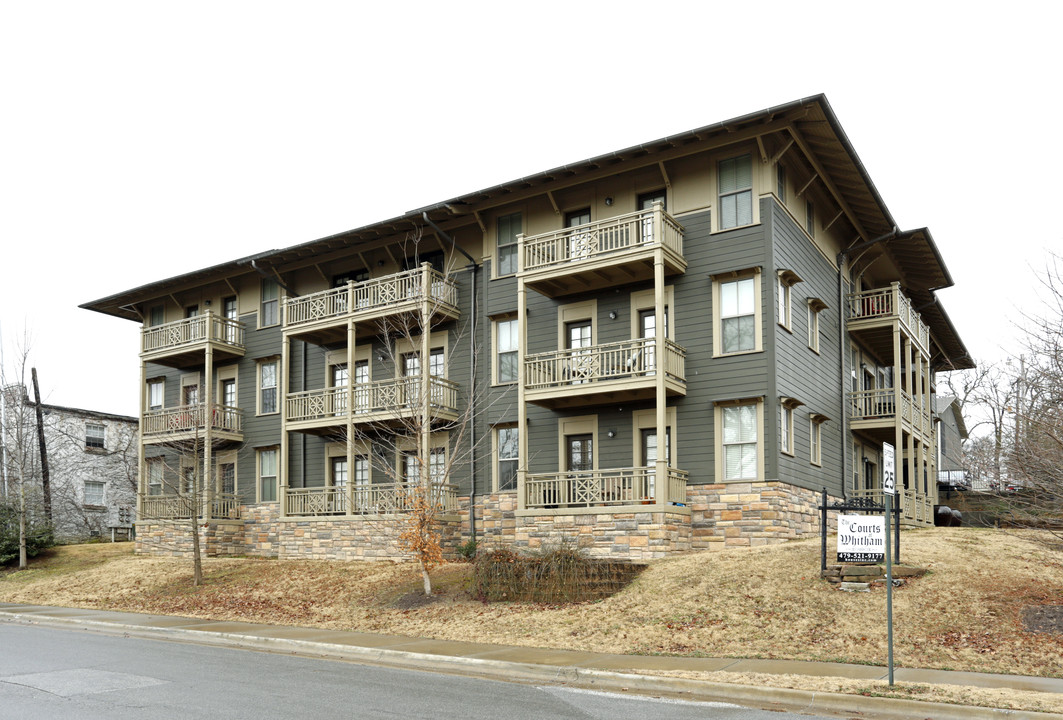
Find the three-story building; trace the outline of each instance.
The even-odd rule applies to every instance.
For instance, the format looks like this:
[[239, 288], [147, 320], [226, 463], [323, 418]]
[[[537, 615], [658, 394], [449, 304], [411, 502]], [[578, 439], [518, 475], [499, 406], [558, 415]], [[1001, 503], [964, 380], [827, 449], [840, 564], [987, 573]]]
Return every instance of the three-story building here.
[[395, 557], [411, 486], [429, 484], [450, 546], [472, 537], [493, 546], [527, 547], [566, 540], [600, 556], [640, 559], [691, 549], [767, 543], [815, 532], [822, 488], [832, 497], [879, 495], [882, 442], [895, 445], [903, 516], [908, 524], [931, 525], [936, 497], [935, 372], [972, 366], [966, 350], [935, 293], [953, 282], [927, 229], [899, 231], [823, 96], [817, 96], [484, 189], [338, 235], [225, 263], [87, 303], [84, 307], [142, 323], [142, 473], [138, 539], [170, 546], [183, 542], [169, 523], [190, 512], [181, 488], [204, 487], [193, 506], [205, 519], [208, 552], [317, 557]]

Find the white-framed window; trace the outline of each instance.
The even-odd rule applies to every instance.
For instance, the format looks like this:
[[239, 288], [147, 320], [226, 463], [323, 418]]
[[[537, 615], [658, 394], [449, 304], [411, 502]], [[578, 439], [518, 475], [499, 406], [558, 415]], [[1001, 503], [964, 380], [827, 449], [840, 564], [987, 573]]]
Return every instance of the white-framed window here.
[[786, 173], [785, 166], [780, 163], [777, 164], [776, 191], [777, 196], [780, 202], [784, 204], [786, 203], [786, 188], [787, 184], [786, 179]]
[[218, 465], [219, 486], [220, 492], [226, 495], [235, 495], [237, 491], [236, 478], [236, 466], [234, 462], [223, 462]]
[[279, 324], [279, 286], [275, 279], [264, 278], [261, 282], [261, 297], [259, 321], [259, 327], [262, 328], [272, 326]]
[[762, 476], [761, 424], [760, 413], [762, 404], [759, 400], [750, 402], [733, 402], [716, 406], [716, 431], [717, 467], [718, 475], [723, 481], [756, 480]]
[[87, 422], [85, 426], [85, 447], [88, 449], [105, 449], [105, 428], [104, 424]]
[[781, 451], [786, 454], [790, 455], [794, 455], [793, 440], [793, 431], [794, 411], [793, 407], [786, 404], [781, 405], [781, 426], [780, 441]]
[[518, 379], [519, 358], [518, 319], [514, 317], [507, 317], [495, 321], [495, 384], [515, 383]]
[[105, 506], [105, 482], [85, 480], [84, 485], [84, 505], [95, 506]]
[[278, 458], [279, 452], [276, 447], [259, 449], [257, 453], [258, 457], [258, 502], [277, 502], [278, 472]]
[[827, 307], [825, 303], [817, 298], [809, 298], [807, 302], [808, 307], [807, 312], [808, 347], [819, 354], [820, 346], [820, 312]]
[[718, 165], [719, 209], [719, 229], [722, 230], [752, 224], [753, 220], [752, 165], [752, 154], [747, 154], [720, 161]]
[[[810, 415], [809, 425], [810, 433], [810, 463], [819, 467], [822, 463], [822, 424], [828, 420], [826, 416], [814, 413]], [[854, 452], [854, 466], [856, 456]]]
[[803, 280], [792, 270], [779, 270], [777, 274], [777, 323], [790, 332], [792, 327], [791, 307], [792, 293], [792, 287]]
[[146, 459], [147, 491], [149, 495], [161, 495], [163, 491], [164, 471], [164, 459], [160, 457]]
[[259, 362], [258, 367], [258, 382], [259, 386], [258, 401], [258, 415], [273, 414], [279, 412], [278, 395], [279, 361], [272, 359]]
[[518, 258], [519, 246], [517, 238], [522, 231], [522, 216], [520, 212], [516, 212], [501, 216], [497, 220], [496, 229], [497, 233], [496, 244], [496, 264], [495, 277], [515, 274], [518, 270]]
[[519, 467], [519, 428], [515, 426], [501, 426], [495, 428], [495, 454], [497, 461], [495, 472], [495, 492], [513, 491], [517, 489], [517, 475]]
[[163, 409], [165, 400], [165, 381], [162, 379], [154, 379], [147, 382], [147, 404], [150, 411]]
[[713, 329], [714, 355], [725, 355], [761, 351], [760, 271], [736, 273], [715, 277], [713, 284]]

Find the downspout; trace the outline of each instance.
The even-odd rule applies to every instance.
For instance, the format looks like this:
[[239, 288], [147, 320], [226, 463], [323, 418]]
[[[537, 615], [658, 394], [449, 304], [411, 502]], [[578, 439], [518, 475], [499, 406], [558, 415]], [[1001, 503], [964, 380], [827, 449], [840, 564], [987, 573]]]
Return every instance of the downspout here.
[[471, 274], [471, 326], [469, 334], [470, 364], [469, 403], [470, 420], [472, 424], [469, 434], [470, 461], [470, 476], [469, 527], [470, 539], [476, 540], [475, 520], [476, 474], [476, 431], [475, 422], [478, 414], [476, 404], [476, 335], [478, 298], [476, 280], [479, 266], [474, 258], [467, 252], [456, 244], [453, 238], [432, 221], [425, 210], [422, 215], [425, 222], [436, 232], [438, 236], [448, 242], [453, 249], [463, 254], [469, 261], [467, 268]]
[[846, 412], [846, 389], [848, 382], [845, 372], [845, 362], [847, 347], [847, 313], [845, 304], [844, 285], [842, 274], [845, 261], [853, 253], [892, 239], [900, 234], [899, 228], [895, 224], [890, 232], [863, 243], [841, 249], [836, 258], [838, 269], [839, 344], [840, 400], [840, 411], [839, 420], [841, 443], [841, 452], [843, 476], [841, 485], [844, 498], [848, 484], [853, 476], [847, 471], [847, 451], [851, 441], [845, 420]]

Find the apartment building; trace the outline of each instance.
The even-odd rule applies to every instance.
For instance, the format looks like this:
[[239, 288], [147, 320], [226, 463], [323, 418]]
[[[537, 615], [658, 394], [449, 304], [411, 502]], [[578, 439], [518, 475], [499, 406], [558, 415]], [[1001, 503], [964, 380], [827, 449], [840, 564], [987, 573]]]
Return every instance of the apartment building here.
[[395, 558], [410, 486], [427, 482], [442, 509], [441, 526], [449, 547], [473, 537], [487, 545], [526, 548], [567, 541], [596, 556], [641, 559], [690, 550], [781, 541], [817, 531], [819, 498], [879, 495], [882, 442], [895, 444], [904, 519], [911, 525], [931, 525], [936, 498], [935, 373], [972, 366], [967, 351], [935, 293], [954, 284], [928, 229], [900, 231], [824, 98], [816, 96], [479, 190], [364, 227], [137, 287], [81, 306], [142, 324], [141, 470], [138, 537], [144, 548], [181, 552], [187, 547], [173, 521], [192, 512], [178, 501], [199, 476], [206, 491], [195, 499], [209, 553], [350, 558]]

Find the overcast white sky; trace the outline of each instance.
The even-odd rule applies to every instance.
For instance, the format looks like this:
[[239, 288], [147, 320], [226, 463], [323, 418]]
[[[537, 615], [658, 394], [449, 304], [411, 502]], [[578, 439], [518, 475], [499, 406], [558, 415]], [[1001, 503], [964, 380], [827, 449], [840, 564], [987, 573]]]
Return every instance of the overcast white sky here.
[[163, 2], [10, 2], [0, 5], [0, 322], [7, 365], [25, 328], [47, 402], [136, 415], [138, 330], [136, 324], [77, 309], [77, 304], [200, 267], [325, 236], [503, 181], [822, 92], [829, 100], [901, 229], [929, 226], [957, 283], [939, 297], [976, 358], [998, 358], [1013, 341], [1009, 321], [1026, 302], [1046, 249], [1063, 247], [1054, 209], [1063, 195], [1058, 7], [1047, 2], [975, 3], [537, 3]]

